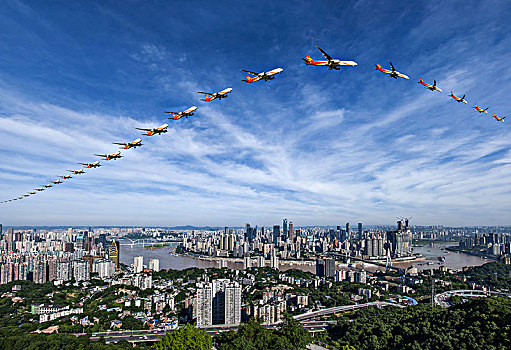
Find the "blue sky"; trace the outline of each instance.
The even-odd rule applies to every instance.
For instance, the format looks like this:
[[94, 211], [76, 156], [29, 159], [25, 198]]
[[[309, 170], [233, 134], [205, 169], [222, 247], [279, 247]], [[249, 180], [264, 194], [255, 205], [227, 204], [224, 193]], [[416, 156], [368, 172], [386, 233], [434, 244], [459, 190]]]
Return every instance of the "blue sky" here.
[[[243, 225], [246, 221], [258, 226], [278, 224], [285, 217], [299, 225], [338, 225], [348, 221], [382, 225], [394, 222], [396, 216], [413, 216], [416, 224], [475, 225], [511, 224], [511, 126], [491, 119], [493, 112], [505, 117], [511, 108], [509, 97], [511, 38], [508, 22], [511, 5], [504, 1], [279, 1], [178, 1], [170, 3], [165, 1], [6, 1], [0, 9], [0, 192], [2, 200], [18, 196], [65, 173], [66, 169], [78, 168], [77, 162], [94, 162], [94, 153], [115, 152], [114, 142], [131, 141], [141, 135], [134, 127], [156, 127], [168, 121], [162, 110], [180, 110], [196, 104], [199, 108], [194, 118], [172, 122], [167, 134], [144, 139], [144, 147], [124, 152], [125, 157], [22, 201], [0, 205], [0, 222], [6, 225]], [[334, 71], [304, 65], [301, 57], [321, 58], [316, 43], [334, 57], [359, 62], [357, 67]], [[241, 69], [260, 71], [278, 67], [285, 69], [274, 81], [244, 84]], [[376, 62], [388, 67], [388, 59], [411, 80], [394, 80], [373, 69]], [[204, 103], [197, 91], [219, 91], [227, 87], [234, 88], [229, 99]], [[445, 93], [430, 92], [417, 83], [419, 76], [429, 83], [435, 79]], [[451, 90], [457, 95], [466, 95], [469, 105], [460, 105], [447, 96]], [[490, 115], [480, 115], [471, 108], [474, 103], [489, 108]]]

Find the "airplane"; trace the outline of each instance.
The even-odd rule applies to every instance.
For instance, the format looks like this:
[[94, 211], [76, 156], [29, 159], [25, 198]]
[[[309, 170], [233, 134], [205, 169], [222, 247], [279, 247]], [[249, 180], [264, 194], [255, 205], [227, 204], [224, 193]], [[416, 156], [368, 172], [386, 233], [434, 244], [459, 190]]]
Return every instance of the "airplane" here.
[[450, 96], [451, 97], [457, 101], [458, 102], [467, 104], [467, 101], [463, 98], [465, 98], [465, 95], [462, 95], [464, 96], [460, 98], [454, 95], [453, 94], [452, 90]]
[[20, 200], [24, 198], [25, 197], [21, 196], [16, 199], [19, 199]]
[[48, 184], [44, 185], [45, 188], [49, 188], [54, 187], [50, 184]]
[[33, 195], [37, 193], [33, 191], [32, 191], [28, 193], [31, 195]]
[[144, 144], [140, 143], [143, 141], [139, 138], [131, 142], [127, 143], [120, 143], [114, 142], [113, 144], [124, 146], [120, 148], [122, 149], [122, 148], [126, 149], [135, 148], [140, 146]]
[[396, 71], [393, 65], [389, 59], [390, 67], [391, 65], [391, 70], [388, 70], [381, 67], [379, 63], [376, 64], [376, 70], [378, 70], [382, 72], [395, 79], [398, 77], [405, 79], [409, 79], [410, 78], [406, 75]]
[[35, 191], [39, 191], [37, 192], [43, 191], [46, 189], [44, 188], [36, 188]]
[[96, 168], [101, 166], [100, 161], [96, 161], [92, 163], [77, 163], [83, 165], [85, 166], [83, 167], [90, 168]]
[[484, 110], [477, 106], [477, 104], [475, 104], [475, 106], [473, 108], [480, 113], [485, 113], [485, 114], [489, 113], [487, 111], [489, 107], [488, 107], [485, 109]]
[[500, 122], [504, 122], [504, 119], [507, 117], [503, 117], [501, 118], [497, 117], [495, 113], [494, 113], [493, 117], [498, 121]]
[[27, 197], [31, 196], [29, 195], [31, 194], [25, 194], [22, 196]]
[[250, 76], [246, 75], [246, 80], [241, 80], [247, 83], [251, 83], [264, 79], [265, 81], [272, 80], [274, 79], [274, 75], [275, 75], [282, 72], [284, 70], [281, 68], [277, 68], [272, 70], [271, 71], [258, 73], [242, 69], [241, 71], [248, 73], [255, 76], [255, 77], [251, 78]]
[[205, 99], [200, 99], [203, 101], [209, 102], [215, 99], [221, 99], [229, 97], [226, 95], [232, 91], [232, 88], [227, 88], [219, 92], [214, 93], [202, 92], [197, 92], [200, 93], [205, 94]]
[[328, 66], [328, 70], [340, 70], [339, 66], [350, 66], [354, 67], [357, 66], [357, 63], [353, 61], [342, 61], [338, 59], [334, 59], [327, 54], [326, 52], [316, 45], [316, 46], [327, 60], [328, 61], [315, 61], [311, 59], [308, 55], [306, 55], [306, 59], [302, 58], [304, 61], [306, 65], [323, 66]]
[[75, 175], [83, 174], [86, 173], [82, 170], [84, 169], [80, 169], [78, 170], [66, 170], [69, 172], [74, 174]]
[[427, 88], [432, 91], [437, 91], [442, 92], [442, 90], [436, 86], [436, 80], [434, 80], [434, 84], [432, 85], [426, 83], [421, 79], [423, 78], [418, 78], [421, 80], [417, 83], [424, 85]]
[[[168, 118], [174, 120], [178, 120], [183, 117], [189, 118], [187, 117], [189, 116], [193, 116], [197, 108], [196, 106], [193, 106], [181, 112], [176, 112], [162, 111], [165, 113], [171, 114], [172, 116], [172, 118]], [[152, 135], [147, 135], [150, 136]]]
[[168, 131], [167, 129], [169, 125], [168, 124], [164, 124], [156, 128], [151, 129], [137, 128], [135, 129], [147, 132], [147, 136], [152, 136], [156, 134], [160, 134], [165, 133]]
[[[118, 158], [122, 158], [121, 152], [119, 151], [116, 152], [111, 154], [106, 154], [102, 155], [100, 154], [94, 154], [97, 156], [105, 158], [106, 161], [120, 159]], [[99, 165], [99, 162], [96, 163], [98, 164], [97, 166], [95, 165], [94, 167], [100, 166]], [[81, 162], [80, 164], [82, 164]]]
[[56, 180], [51, 182], [54, 184], [60, 184], [63, 182], [60, 180]]
[[64, 179], [70, 179], [73, 177], [70, 175], [66, 175], [62, 176], [58, 176]]

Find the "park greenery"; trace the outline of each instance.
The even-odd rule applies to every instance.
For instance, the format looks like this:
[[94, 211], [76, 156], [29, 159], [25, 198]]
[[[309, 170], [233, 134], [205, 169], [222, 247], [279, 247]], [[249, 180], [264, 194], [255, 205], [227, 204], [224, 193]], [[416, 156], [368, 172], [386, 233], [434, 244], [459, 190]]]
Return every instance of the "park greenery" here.
[[212, 340], [210, 336], [200, 329], [191, 324], [188, 324], [171, 333], [167, 333], [161, 340], [153, 345], [152, 349], [157, 350], [186, 350], [190, 349], [199, 350], [212, 350]]
[[299, 322], [295, 320], [289, 315], [285, 315], [284, 320], [278, 329], [274, 330], [263, 326], [256, 319], [252, 318], [247, 323], [240, 326], [237, 332], [231, 331], [219, 334], [215, 338], [215, 342], [217, 350], [299, 350], [306, 349], [306, 346], [312, 342], [312, 338], [309, 332], [304, 329]]
[[493, 263], [488, 263], [481, 266], [477, 266], [466, 270], [461, 273], [472, 281], [478, 284], [487, 286], [493, 289], [500, 289], [510, 291], [511, 289], [511, 265], [507, 265], [497, 262], [491, 262]]
[[359, 350], [398, 349], [402, 350], [467, 349], [511, 349], [511, 301], [507, 298], [473, 298], [468, 301], [454, 306], [448, 309], [426, 305], [420, 305], [403, 309], [389, 307], [384, 309], [369, 308], [352, 313], [351, 318], [344, 318], [339, 320], [337, 325], [328, 331], [330, 343], [336, 346], [350, 345]]

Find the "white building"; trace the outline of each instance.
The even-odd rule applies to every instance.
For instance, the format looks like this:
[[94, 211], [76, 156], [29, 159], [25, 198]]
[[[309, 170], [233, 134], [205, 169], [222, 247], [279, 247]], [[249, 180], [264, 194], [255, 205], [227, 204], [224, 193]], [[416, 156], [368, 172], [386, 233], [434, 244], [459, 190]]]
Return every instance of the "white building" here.
[[160, 272], [159, 259], [151, 259], [149, 262], [149, 269], [155, 272]]
[[209, 283], [200, 284], [197, 290], [196, 306], [197, 322], [197, 326], [201, 326], [217, 324], [239, 325], [241, 322], [241, 287], [237, 282], [226, 279], [219, 279]]
[[139, 273], [143, 271], [143, 256], [138, 256], [134, 258], [134, 273]]

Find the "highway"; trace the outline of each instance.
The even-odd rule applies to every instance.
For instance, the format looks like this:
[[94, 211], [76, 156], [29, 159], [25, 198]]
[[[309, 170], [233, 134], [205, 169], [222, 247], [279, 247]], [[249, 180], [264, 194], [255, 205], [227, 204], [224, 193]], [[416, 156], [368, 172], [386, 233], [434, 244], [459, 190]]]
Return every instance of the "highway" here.
[[435, 304], [440, 306], [444, 308], [448, 308], [452, 305], [449, 300], [451, 296], [472, 297], [479, 297], [502, 296], [506, 296], [511, 298], [511, 293], [506, 293], [493, 291], [475, 290], [453, 290], [451, 291], [447, 291], [442, 293], [436, 294], [434, 298]]
[[295, 319], [301, 322], [310, 319], [318, 317], [323, 316], [334, 314], [347, 311], [350, 311], [362, 308], [374, 306], [379, 307], [393, 306], [395, 307], [404, 308], [405, 306], [398, 304], [391, 303], [387, 302], [371, 302], [363, 304], [347, 305], [329, 308], [324, 309], [303, 314], [294, 316]]
[[[392, 306], [402, 308], [406, 306], [385, 302], [370, 302], [370, 303], [350, 305], [341, 306], [324, 309], [294, 316], [295, 319], [299, 321], [305, 329], [312, 333], [323, 332], [328, 327], [336, 324], [336, 321], [330, 320], [312, 320], [315, 318], [325, 316], [372, 306], [381, 307]], [[97, 342], [102, 336], [107, 343], [117, 342], [121, 340], [125, 340], [132, 343], [145, 342], [154, 342], [158, 341], [160, 337], [164, 335], [168, 332], [172, 332], [175, 330], [156, 329], [151, 330], [115, 331], [93, 333], [90, 339]], [[213, 325], [200, 327], [207, 333], [212, 335], [231, 330], [238, 330], [238, 325]], [[262, 325], [265, 327], [274, 329], [280, 327], [280, 322], [272, 325]], [[77, 336], [84, 334], [75, 334]]]

